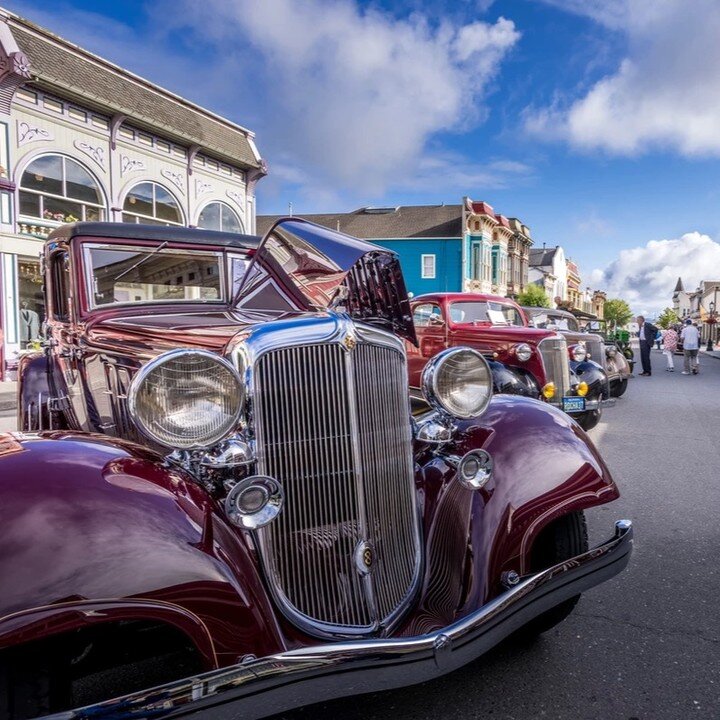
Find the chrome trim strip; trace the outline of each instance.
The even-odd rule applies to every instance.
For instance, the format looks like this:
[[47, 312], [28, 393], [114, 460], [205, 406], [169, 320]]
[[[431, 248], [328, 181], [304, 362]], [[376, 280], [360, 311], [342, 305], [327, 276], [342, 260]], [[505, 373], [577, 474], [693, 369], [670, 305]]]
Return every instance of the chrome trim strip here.
[[284, 652], [82, 708], [47, 716], [46, 720], [111, 720], [118, 717], [178, 718], [191, 716], [196, 720], [256, 720], [305, 705], [348, 696], [412, 685], [441, 676], [476, 659], [535, 617], [558, 604], [619, 574], [628, 565], [633, 545], [632, 521], [622, 520], [615, 523], [615, 536], [594, 549], [533, 575], [527, 576], [473, 613], [449, 626], [424, 635], [406, 638], [347, 641]]

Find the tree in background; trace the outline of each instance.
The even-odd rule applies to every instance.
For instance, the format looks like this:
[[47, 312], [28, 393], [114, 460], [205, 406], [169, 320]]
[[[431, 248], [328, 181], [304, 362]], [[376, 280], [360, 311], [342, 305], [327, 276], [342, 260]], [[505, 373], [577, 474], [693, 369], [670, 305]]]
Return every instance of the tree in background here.
[[680, 319], [676, 313], [671, 307], [666, 307], [659, 316], [657, 320], [657, 325], [664, 329], [668, 329], [671, 326], [678, 323]]
[[518, 295], [517, 301], [521, 306], [534, 307], [550, 307], [550, 301], [544, 290], [539, 286], [535, 284], [529, 284], [523, 292]]
[[618, 298], [605, 301], [603, 310], [604, 318], [611, 326], [620, 327], [624, 326], [632, 320], [633, 314], [628, 303], [624, 300]]

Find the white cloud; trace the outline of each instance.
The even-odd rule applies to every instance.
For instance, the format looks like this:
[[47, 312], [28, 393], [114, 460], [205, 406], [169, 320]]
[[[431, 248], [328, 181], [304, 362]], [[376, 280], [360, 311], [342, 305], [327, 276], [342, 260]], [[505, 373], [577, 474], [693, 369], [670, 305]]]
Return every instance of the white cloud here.
[[586, 15], [608, 27], [626, 34], [628, 50], [614, 73], [598, 81], [578, 100], [528, 113], [527, 128], [535, 134], [562, 138], [581, 149], [602, 149], [616, 154], [635, 155], [657, 148], [672, 150], [688, 156], [709, 154], [720, 155], [720, 47], [716, 40], [720, 35], [720, 4], [715, 0], [693, 0], [691, 8], [685, 0], [613, 0], [607, 4], [598, 0], [541, 0], [546, 3], [569, 11]]
[[334, 2], [327, 0], [266, 0], [262, 3], [213, 0], [200, 4], [185, 0], [175, 12], [176, 20], [218, 46], [242, 47], [261, 58], [252, 70], [257, 74], [252, 85], [226, 76], [227, 93], [258, 93], [246, 101], [262, 103], [264, 127], [258, 129], [259, 146], [293, 158], [295, 163], [345, 187], [362, 187], [373, 194], [417, 171], [430, 139], [440, 132], [456, 130], [480, 119], [475, 106], [509, 50], [516, 44], [520, 36], [512, 21], [501, 18], [494, 23], [474, 22], [469, 24], [447, 21], [432, 27], [420, 13], [399, 19], [377, 10], [364, 10], [353, 0]]
[[635, 312], [653, 314], [671, 305], [672, 294], [678, 277], [682, 277], [685, 289], [693, 289], [703, 280], [720, 280], [712, 275], [715, 268], [720, 276], [720, 244], [705, 234], [691, 232], [674, 239], [649, 241], [646, 245], [621, 251], [618, 258], [603, 270], [594, 270], [590, 277], [592, 286], [607, 290], [609, 297], [620, 297], [628, 301]]

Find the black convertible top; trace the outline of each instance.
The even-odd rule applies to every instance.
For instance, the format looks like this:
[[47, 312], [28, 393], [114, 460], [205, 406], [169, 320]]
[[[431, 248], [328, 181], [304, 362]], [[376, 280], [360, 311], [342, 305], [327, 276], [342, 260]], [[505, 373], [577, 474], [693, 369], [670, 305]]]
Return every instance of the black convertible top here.
[[257, 236], [183, 227], [127, 223], [101, 222], [77, 222], [59, 227], [48, 236], [48, 241], [78, 237], [99, 237], [144, 240], [155, 240], [171, 242], [202, 244], [242, 249], [254, 249], [258, 247], [262, 238]]

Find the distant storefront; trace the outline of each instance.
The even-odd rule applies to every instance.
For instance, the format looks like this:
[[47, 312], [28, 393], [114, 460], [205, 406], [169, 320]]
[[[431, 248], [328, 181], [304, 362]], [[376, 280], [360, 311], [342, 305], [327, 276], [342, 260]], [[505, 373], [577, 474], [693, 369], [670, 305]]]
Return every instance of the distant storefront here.
[[0, 380], [10, 378], [21, 354], [39, 345], [43, 335], [45, 314], [39, 256], [45, 239], [54, 228], [73, 221], [106, 221], [204, 227], [219, 230], [255, 233], [255, 186], [266, 173], [265, 165], [255, 146], [253, 133], [83, 50], [9, 12], [0, 10]]

